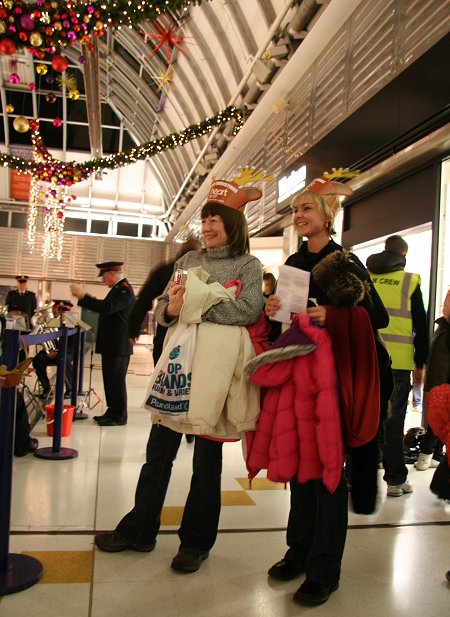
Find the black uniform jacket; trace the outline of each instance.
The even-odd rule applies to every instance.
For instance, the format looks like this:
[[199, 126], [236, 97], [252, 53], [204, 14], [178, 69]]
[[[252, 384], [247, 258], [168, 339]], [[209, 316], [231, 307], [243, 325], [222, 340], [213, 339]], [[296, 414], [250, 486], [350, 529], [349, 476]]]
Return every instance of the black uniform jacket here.
[[[147, 312], [152, 309], [153, 300], [162, 295], [166, 287], [172, 276], [175, 262], [171, 261], [159, 265], [151, 271], [140, 292], [132, 311], [129, 323], [129, 338], [137, 338], [141, 331], [141, 325]], [[158, 324], [154, 341], [154, 345], [158, 341], [162, 344], [167, 328]]]
[[5, 303], [8, 307], [8, 311], [15, 307], [23, 312], [27, 315], [30, 320], [34, 313], [36, 309], [37, 305], [36, 296], [34, 292], [27, 290], [22, 294], [17, 290], [12, 290], [8, 292]]
[[128, 341], [128, 323], [135, 299], [134, 293], [132, 287], [126, 279], [121, 279], [115, 286], [111, 288], [105, 299], [100, 300], [87, 294], [84, 298], [78, 301], [78, 305], [82, 307], [93, 311], [99, 313], [98, 328], [96, 346], [96, 352], [103, 355], [132, 355], [132, 346]]

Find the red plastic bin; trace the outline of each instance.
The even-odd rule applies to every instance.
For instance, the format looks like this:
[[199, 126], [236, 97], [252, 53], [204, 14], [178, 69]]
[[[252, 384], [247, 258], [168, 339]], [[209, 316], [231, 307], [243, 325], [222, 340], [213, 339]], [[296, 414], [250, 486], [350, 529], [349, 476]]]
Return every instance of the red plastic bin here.
[[[62, 428], [61, 437], [71, 436], [71, 431], [75, 407], [70, 405], [63, 405], [62, 422]], [[45, 406], [47, 427], [47, 436], [53, 436], [54, 432], [54, 404], [50, 404]]]

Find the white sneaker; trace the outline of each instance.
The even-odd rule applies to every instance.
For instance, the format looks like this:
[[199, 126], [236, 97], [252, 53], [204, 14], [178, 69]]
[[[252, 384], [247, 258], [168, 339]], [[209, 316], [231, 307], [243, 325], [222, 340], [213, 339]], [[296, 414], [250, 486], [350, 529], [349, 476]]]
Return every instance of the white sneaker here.
[[432, 459], [432, 454], [430, 454], [420, 453], [416, 462], [413, 466], [419, 471], [424, 471], [430, 468], [431, 467]]
[[413, 487], [411, 483], [407, 481], [406, 482], [400, 485], [389, 485], [388, 483], [387, 494], [389, 496], [401, 496], [405, 494], [413, 492]]

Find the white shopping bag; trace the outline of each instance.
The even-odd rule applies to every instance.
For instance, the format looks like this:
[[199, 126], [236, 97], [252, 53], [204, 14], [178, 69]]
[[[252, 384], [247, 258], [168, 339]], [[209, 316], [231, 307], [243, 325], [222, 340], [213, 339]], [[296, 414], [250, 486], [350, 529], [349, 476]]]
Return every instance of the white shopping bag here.
[[185, 421], [189, 410], [189, 402], [191, 387], [191, 371], [196, 342], [197, 324], [189, 324], [179, 323], [175, 331], [164, 348], [152, 374], [144, 405], [147, 409], [168, 415], [175, 421]]

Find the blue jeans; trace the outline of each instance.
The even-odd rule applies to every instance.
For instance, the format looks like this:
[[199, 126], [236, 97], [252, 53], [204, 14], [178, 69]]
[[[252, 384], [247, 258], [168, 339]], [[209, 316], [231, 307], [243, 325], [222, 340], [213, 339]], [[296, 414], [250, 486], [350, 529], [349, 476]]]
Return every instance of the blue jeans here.
[[[160, 425], [153, 425], [147, 445], [146, 462], [142, 467], [136, 490], [134, 508], [121, 520], [116, 529], [119, 536], [130, 543], [147, 546], [155, 542], [160, 525], [160, 517], [170, 478], [173, 463], [180, 445], [182, 434]], [[193, 462], [193, 474], [181, 524], [178, 534], [183, 548], [208, 552], [215, 543], [218, 528], [221, 504], [222, 443], [196, 436], [195, 440]]]
[[411, 388], [411, 372], [408, 370], [393, 369], [394, 381], [394, 389], [390, 399], [391, 405], [391, 415], [387, 420], [385, 426], [385, 442], [383, 446], [383, 465], [385, 472], [383, 477], [387, 484], [394, 485], [400, 485], [407, 481], [408, 471], [404, 461], [404, 426], [409, 395]]

